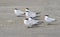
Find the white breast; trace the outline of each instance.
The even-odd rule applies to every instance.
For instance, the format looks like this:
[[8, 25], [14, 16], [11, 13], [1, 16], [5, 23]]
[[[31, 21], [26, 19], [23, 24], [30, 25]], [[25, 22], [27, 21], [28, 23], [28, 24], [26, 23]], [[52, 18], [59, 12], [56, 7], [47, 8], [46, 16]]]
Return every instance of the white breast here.
[[55, 19], [47, 17], [46, 15], [45, 17], [45, 21], [47, 22], [51, 22], [55, 21]]
[[21, 15], [25, 13], [19, 10], [14, 10], [14, 11], [16, 15]]

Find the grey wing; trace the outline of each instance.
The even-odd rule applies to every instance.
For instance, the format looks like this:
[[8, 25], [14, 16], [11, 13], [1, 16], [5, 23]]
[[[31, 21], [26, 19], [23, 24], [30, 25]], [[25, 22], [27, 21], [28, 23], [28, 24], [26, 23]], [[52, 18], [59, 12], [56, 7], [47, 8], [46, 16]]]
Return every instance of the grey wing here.
[[37, 20], [32, 20], [31, 23], [34, 24], [38, 24], [36, 23], [40, 21]]
[[56, 19], [50, 18], [47, 19], [50, 21], [54, 21]]

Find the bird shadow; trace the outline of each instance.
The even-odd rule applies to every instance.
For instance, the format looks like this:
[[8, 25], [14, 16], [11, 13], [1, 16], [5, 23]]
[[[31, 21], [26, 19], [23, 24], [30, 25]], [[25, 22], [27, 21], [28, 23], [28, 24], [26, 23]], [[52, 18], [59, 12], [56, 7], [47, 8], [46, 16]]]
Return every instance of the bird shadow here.
[[49, 25], [59, 25], [57, 24], [52, 23], [50, 24], [46, 24]]
[[19, 17], [26, 17], [24, 16], [16, 16]]
[[33, 28], [39, 28], [41, 26], [35, 25], [37, 26], [33, 26]]
[[35, 13], [38, 14], [40, 14], [40, 12]]

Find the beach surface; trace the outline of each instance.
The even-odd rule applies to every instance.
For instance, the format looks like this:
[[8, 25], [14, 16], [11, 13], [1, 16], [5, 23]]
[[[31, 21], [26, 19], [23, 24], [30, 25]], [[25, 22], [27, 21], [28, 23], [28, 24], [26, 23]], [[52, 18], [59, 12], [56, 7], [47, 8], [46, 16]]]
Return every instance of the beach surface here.
[[[60, 0], [0, 0], [0, 37], [60, 37]], [[14, 13], [14, 8], [18, 8], [18, 9], [23, 11], [24, 12], [25, 12], [25, 8], [31, 8], [29, 9], [35, 12], [40, 12], [40, 16], [39, 19], [44, 21], [43, 18], [44, 20], [44, 15], [49, 14], [47, 15], [51, 15], [49, 16], [56, 19], [56, 20], [52, 25], [48, 25], [45, 23], [40, 24], [38, 27], [31, 28], [27, 28], [24, 24], [23, 22], [25, 18], [26, 17], [16, 17], [16, 15]]]

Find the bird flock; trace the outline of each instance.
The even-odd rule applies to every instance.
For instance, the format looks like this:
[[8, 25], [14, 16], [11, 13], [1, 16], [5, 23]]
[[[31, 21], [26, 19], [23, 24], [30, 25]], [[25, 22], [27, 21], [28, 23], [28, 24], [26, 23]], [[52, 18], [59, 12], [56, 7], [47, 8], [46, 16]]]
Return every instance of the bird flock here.
[[[19, 17], [23, 15], [27, 18], [24, 19], [24, 23], [28, 28], [32, 28], [35, 24], [39, 24], [40, 20], [36, 20], [33, 18], [36, 18], [39, 13], [37, 15], [37, 13], [30, 10], [28, 9], [30, 8], [26, 8], [24, 13], [23, 11], [22, 11], [16, 8], [15, 8], [14, 12], [17, 17]], [[49, 24], [55, 21], [57, 19], [51, 18], [50, 19], [49, 15], [45, 15], [44, 17], [44, 21], [48, 24]]]

